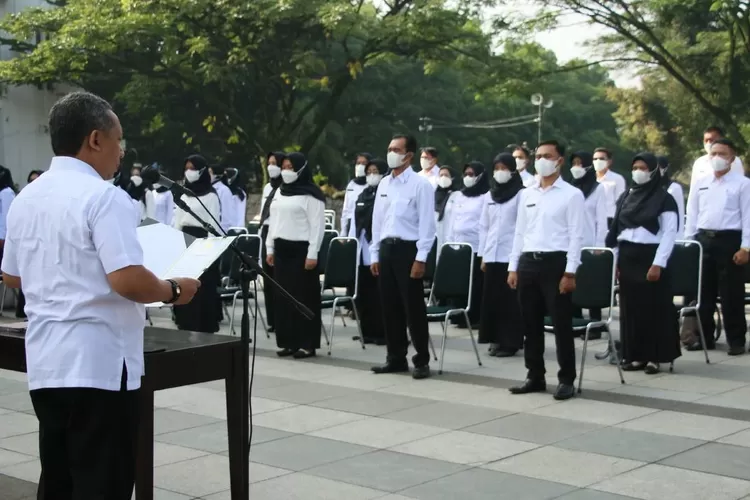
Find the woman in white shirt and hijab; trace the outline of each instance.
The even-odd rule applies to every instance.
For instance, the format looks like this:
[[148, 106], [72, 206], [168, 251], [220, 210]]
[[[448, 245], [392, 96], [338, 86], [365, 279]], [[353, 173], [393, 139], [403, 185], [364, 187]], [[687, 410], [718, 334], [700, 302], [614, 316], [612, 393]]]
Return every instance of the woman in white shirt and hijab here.
[[277, 345], [280, 349], [276, 354], [281, 357], [291, 356], [297, 359], [313, 357], [320, 346], [321, 326], [321, 290], [317, 261], [325, 229], [325, 196], [314, 182], [312, 168], [302, 153], [291, 153], [283, 160], [281, 174], [283, 183], [276, 193], [270, 208], [271, 221], [266, 242], [268, 264], [274, 266], [274, 272], [277, 282], [314, 313], [313, 319], [305, 319], [293, 304], [277, 295], [275, 324]]
[[[262, 243], [262, 252], [263, 270], [272, 278], [274, 278], [274, 268], [268, 264], [267, 259], [266, 244], [271, 220], [270, 217], [270, 208], [277, 192], [282, 183], [281, 170], [281, 166], [286, 156], [283, 152], [272, 152], [267, 155], [267, 170], [269, 178], [269, 182], [265, 185], [262, 192], [261, 211], [259, 215]], [[268, 286], [264, 290], [264, 294], [268, 332], [275, 332], [275, 321], [276, 317], [275, 304], [276, 292]]]
[[366, 170], [371, 158], [370, 153], [361, 153], [357, 155], [354, 168], [354, 178], [347, 184], [341, 215], [340, 226], [342, 235], [349, 234], [354, 215], [356, 202], [359, 196], [367, 186], [366, 181]]
[[[155, 182], [146, 193], [146, 213], [148, 217], [161, 223], [171, 226], [173, 222], [175, 206], [174, 205], [174, 198], [172, 193], [168, 188]], [[155, 163], [151, 167], [157, 169], [161, 173], [163, 170], [161, 166]]]
[[456, 191], [456, 183], [455, 181], [456, 175], [453, 169], [447, 166], [441, 166], [439, 170], [435, 195], [436, 236], [437, 242], [437, 253], [439, 254], [442, 244], [446, 242], [445, 236], [450, 218], [449, 200]]
[[234, 212], [233, 223], [234, 227], [245, 227], [247, 206], [247, 195], [245, 191], [245, 184], [244, 179], [240, 172], [237, 168], [232, 167], [225, 170], [225, 176], [227, 184], [233, 196], [233, 204], [232, 208]]

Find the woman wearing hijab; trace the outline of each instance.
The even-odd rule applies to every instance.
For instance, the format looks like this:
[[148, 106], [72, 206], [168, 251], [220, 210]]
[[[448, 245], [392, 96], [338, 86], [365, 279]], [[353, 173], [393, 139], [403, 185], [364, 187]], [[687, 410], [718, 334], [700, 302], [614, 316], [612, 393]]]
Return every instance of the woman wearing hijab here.
[[139, 213], [139, 220], [141, 221], [147, 217], [147, 209], [146, 192], [148, 186], [144, 184], [141, 175], [141, 167], [133, 167], [130, 172], [130, 177], [129, 182], [125, 187], [126, 192], [130, 195]]
[[[570, 171], [572, 177], [571, 184], [581, 190], [584, 196], [583, 233], [582, 247], [604, 247], [608, 229], [607, 224], [607, 207], [604, 187], [598, 183], [593, 165], [593, 155], [584, 151], [579, 151], [572, 154], [570, 158], [571, 167]], [[588, 314], [592, 320], [601, 320], [601, 309], [591, 309]], [[590, 339], [601, 338], [601, 332], [593, 332], [589, 334]], [[574, 312], [574, 317], [583, 318], [582, 312], [579, 307]]]
[[[274, 268], [267, 263], [266, 243], [270, 225], [270, 208], [271, 204], [274, 199], [278, 189], [282, 185], [281, 166], [286, 157], [283, 152], [276, 152], [267, 154], [267, 170], [269, 178], [269, 182], [263, 188], [261, 204], [261, 212], [259, 216], [261, 230], [263, 270], [272, 278], [274, 277]], [[266, 311], [266, 317], [269, 332], [275, 332], [275, 300], [276, 292], [269, 288], [264, 288], [264, 299]]]
[[657, 156], [657, 162], [661, 176], [662, 181], [662, 185], [674, 199], [676, 203], [678, 211], [678, 237], [684, 234], [685, 210], [685, 200], [683, 188], [680, 184], [672, 180], [670, 175], [669, 168], [670, 167], [668, 158], [665, 156]]
[[447, 222], [450, 218], [448, 202], [452, 194], [456, 191], [455, 184], [456, 173], [450, 166], [441, 166], [438, 174], [437, 187], [435, 193], [436, 236], [437, 240], [437, 248], [439, 253], [442, 244], [446, 242], [445, 235], [446, 237]]
[[[445, 236], [447, 243], [468, 243], [471, 247], [475, 258], [472, 291], [472, 301], [470, 305], [469, 319], [473, 325], [479, 323], [480, 313], [481, 295], [483, 287], [483, 276], [480, 268], [482, 260], [477, 257], [480, 247], [480, 231], [477, 222], [481, 216], [484, 199], [483, 195], [489, 191], [489, 178], [482, 163], [477, 161], [472, 161], [463, 167], [463, 189], [451, 196], [448, 203], [450, 207], [450, 215]], [[456, 324], [463, 327], [465, 322], [464, 317], [456, 317]]]
[[245, 227], [246, 220], [247, 200], [247, 196], [244, 187], [244, 181], [238, 168], [229, 168], [225, 170], [225, 176], [227, 184], [233, 196], [233, 206], [234, 214], [233, 223], [235, 227]]
[[480, 241], [478, 254], [481, 259], [481, 271], [484, 273], [479, 334], [479, 343], [490, 343], [489, 355], [499, 357], [513, 357], [523, 345], [523, 328], [517, 293], [507, 285], [509, 256], [512, 248], [518, 210], [519, 194], [524, 187], [523, 182], [514, 157], [509, 153], [500, 153], [494, 160], [494, 168], [490, 191], [483, 196], [483, 204], [479, 227]]
[[296, 359], [314, 357], [320, 345], [321, 325], [321, 293], [317, 260], [325, 229], [325, 198], [319, 187], [314, 183], [312, 169], [308, 164], [304, 155], [300, 153], [291, 153], [283, 160], [281, 174], [283, 183], [276, 193], [270, 207], [271, 220], [266, 245], [268, 264], [274, 266], [275, 280], [315, 314], [312, 320], [307, 319], [288, 301], [277, 296], [275, 324], [277, 345], [280, 349], [277, 353], [279, 357], [292, 356]]
[[389, 171], [387, 162], [381, 159], [375, 159], [368, 162], [365, 173], [366, 182], [367, 186], [357, 198], [348, 236], [358, 239], [360, 247], [358, 289], [356, 305], [360, 318], [360, 322], [364, 342], [385, 345], [385, 337], [380, 296], [378, 290], [378, 281], [370, 271], [371, 259], [369, 250], [372, 239], [372, 218], [378, 184]]
[[618, 256], [621, 336], [623, 345], [623, 369], [630, 371], [643, 370], [648, 374], [659, 373], [661, 363], [670, 363], [680, 356], [679, 334], [676, 325], [676, 311], [673, 304], [671, 285], [666, 267], [673, 248], [677, 233], [677, 206], [672, 196], [663, 188], [656, 158], [652, 153], [641, 153], [633, 158], [632, 169], [633, 187], [622, 195], [618, 201], [614, 220], [607, 236], [607, 246], [617, 248]]
[[371, 159], [370, 153], [361, 153], [357, 155], [354, 168], [354, 178], [347, 184], [341, 215], [340, 227], [342, 235], [349, 234], [351, 223], [353, 220], [355, 209], [355, 205], [359, 196], [367, 186], [366, 181], [366, 169]]
[[[221, 302], [217, 291], [221, 281], [218, 261], [206, 270], [200, 278], [201, 286], [190, 304], [173, 307], [175, 321], [179, 329], [207, 333], [218, 332], [221, 319]], [[199, 155], [191, 155], [185, 159], [185, 185], [195, 196], [184, 194], [181, 198], [197, 215], [220, 232], [218, 222], [220, 218], [220, 204], [218, 196], [212, 186], [211, 178], [205, 158]], [[199, 221], [179, 207], [175, 207], [173, 227], [197, 238], [203, 238], [210, 236]], [[206, 208], [200, 205], [199, 198]]]
[[[169, 226], [173, 225], [175, 207], [172, 192], [166, 187], [158, 183], [154, 183], [146, 193], [146, 201], [147, 217]], [[162, 173], [162, 168], [157, 163], [152, 166]]]

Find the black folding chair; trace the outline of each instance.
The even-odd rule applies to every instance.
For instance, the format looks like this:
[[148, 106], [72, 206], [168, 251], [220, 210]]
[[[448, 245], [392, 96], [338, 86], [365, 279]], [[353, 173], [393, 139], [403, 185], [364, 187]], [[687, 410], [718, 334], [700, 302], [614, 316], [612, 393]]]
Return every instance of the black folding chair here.
[[[242, 269], [242, 262], [233, 252], [230, 264], [230, 270], [219, 291], [225, 313], [230, 319], [230, 330], [232, 335], [236, 335], [234, 327], [234, 323], [237, 301], [243, 299], [240, 283], [242, 278], [241, 267]], [[261, 239], [259, 235], [241, 234], [237, 239], [236, 245], [239, 250], [250, 258], [256, 261], [260, 258]], [[262, 314], [255, 315], [255, 308], [251, 308], [251, 313], [257, 321], [259, 317], [263, 325], [267, 338], [271, 338]], [[252, 290], [248, 298], [257, 300], [257, 278], [252, 281]], [[228, 313], [226, 302], [231, 299], [232, 305], [231, 314]]]
[[425, 289], [425, 297], [429, 297], [431, 292], [431, 287], [435, 272], [437, 257], [437, 239], [435, 239], [432, 246], [427, 258], [425, 265], [425, 272], [423, 278], [423, 280], [427, 286]]
[[247, 233], [253, 235], [261, 234], [260, 233], [260, 222], [258, 221], [252, 221], [247, 224]]

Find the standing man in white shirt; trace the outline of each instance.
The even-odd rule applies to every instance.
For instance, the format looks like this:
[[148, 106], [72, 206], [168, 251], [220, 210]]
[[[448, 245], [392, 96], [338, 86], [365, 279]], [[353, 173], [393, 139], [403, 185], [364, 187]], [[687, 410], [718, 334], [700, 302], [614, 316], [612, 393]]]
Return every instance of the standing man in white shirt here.
[[227, 232], [230, 227], [236, 227], [234, 218], [236, 211], [234, 208], [235, 205], [232, 192], [227, 185], [224, 174], [226, 169], [221, 165], [214, 165], [209, 167], [209, 171], [211, 176], [211, 183], [219, 198], [220, 206], [220, 223], [223, 230]]
[[122, 128], [108, 102], [87, 92], [75, 92], [60, 99], [51, 109], [49, 127], [54, 156], [49, 171], [21, 192], [10, 209], [2, 270], [5, 285], [24, 290], [29, 321], [26, 336], [27, 371], [32, 403], [41, 428], [39, 438], [41, 469], [38, 499], [129, 500], [133, 490], [137, 436], [138, 396], [144, 364], [143, 354], [144, 304], [156, 302], [184, 304], [190, 301], [201, 283], [192, 279], [160, 280], [143, 266], [143, 254], [137, 239], [135, 209], [127, 194], [107, 181], [115, 177], [121, 157]]
[[436, 148], [432, 147], [426, 147], [421, 149], [420, 165], [421, 169], [419, 173], [420, 175], [425, 177], [430, 183], [433, 189], [437, 189], [440, 169], [438, 163], [438, 152]]
[[372, 158], [369, 153], [361, 153], [357, 155], [354, 168], [354, 177], [347, 185], [341, 214], [340, 227], [342, 236], [348, 234], [354, 216], [357, 199], [367, 186], [366, 179], [366, 168]]
[[[714, 171], [712, 164], [712, 144], [719, 140], [723, 139], [725, 135], [722, 129], [717, 126], [711, 126], [705, 129], [703, 136], [703, 144], [706, 154], [698, 158], [693, 164], [691, 173], [690, 190], [692, 191], [695, 184], [698, 180], [707, 177], [712, 178]], [[740, 158], [735, 156], [731, 164], [731, 171], [743, 175], [745, 174], [743, 164]]]
[[384, 322], [388, 355], [384, 365], [373, 367], [372, 371], [379, 374], [409, 371], [406, 356], [408, 351], [407, 324], [416, 352], [412, 359], [414, 365], [413, 378], [422, 379], [430, 376], [429, 363], [429, 336], [424, 297], [423, 279], [427, 258], [436, 236], [434, 209], [434, 190], [427, 179], [413, 171], [411, 165], [417, 150], [416, 140], [413, 136], [396, 135], [389, 144], [387, 160], [391, 174], [383, 179], [378, 186], [372, 220], [371, 266], [372, 274], [378, 278], [384, 315]]
[[625, 178], [621, 175], [611, 170], [613, 163], [613, 155], [607, 148], [600, 148], [595, 149], [593, 157], [593, 162], [597, 177], [597, 181], [604, 187], [607, 206], [607, 221], [609, 227], [615, 215], [617, 202], [627, 188]]
[[[712, 143], [710, 156], [713, 176], [699, 178], [689, 193], [685, 231], [686, 238], [695, 239], [703, 245], [703, 269], [699, 315], [708, 348], [714, 348], [714, 309], [719, 296], [730, 355], [740, 355], [746, 352], [745, 346], [747, 326], [744, 309], [745, 284], [743, 266], [747, 265], [750, 254], [750, 180], [736, 171], [731, 167], [736, 157], [736, 149], [732, 142], [726, 139], [718, 139]], [[688, 350], [698, 350], [703, 347], [699, 345], [688, 346]]]
[[554, 328], [559, 369], [558, 376], [559, 384], [553, 397], [558, 401], [573, 398], [576, 373], [572, 293], [576, 288], [575, 273], [580, 264], [583, 233], [584, 196], [580, 190], [562, 180], [561, 171], [564, 164], [564, 148], [556, 141], [546, 141], [537, 146], [535, 167], [541, 179], [539, 184], [522, 190], [513, 246], [509, 259], [508, 285], [518, 291], [525, 336], [525, 362], [528, 373], [524, 383], [509, 390], [515, 395], [546, 391], [544, 352], [544, 314], [551, 316]]
[[531, 153], [529, 149], [522, 145], [512, 145], [511, 147], [513, 156], [516, 162], [516, 168], [522, 180], [524, 187], [530, 187], [537, 183], [536, 177], [528, 171], [531, 161]]

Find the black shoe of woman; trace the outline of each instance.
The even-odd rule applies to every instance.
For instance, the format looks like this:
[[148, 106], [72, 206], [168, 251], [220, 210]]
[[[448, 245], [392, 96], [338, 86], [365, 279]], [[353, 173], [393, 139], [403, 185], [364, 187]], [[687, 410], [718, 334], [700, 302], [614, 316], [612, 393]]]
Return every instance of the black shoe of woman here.
[[646, 366], [645, 363], [637, 362], [624, 362], [622, 366], [622, 370], [625, 371], [629, 371], [631, 372], [636, 371], [640, 371], [644, 370], [645, 366]]
[[313, 350], [304, 350], [304, 349], [296, 352], [292, 355], [294, 359], [302, 359], [314, 357], [316, 356], [316, 352], [313, 348]]
[[278, 351], [277, 352], [277, 356], [282, 357], [286, 357], [295, 355], [296, 351], [297, 353], [299, 351], [287, 348], [285, 348]]
[[652, 375], [657, 374], [660, 372], [660, 367], [658, 363], [653, 363], [651, 362], [646, 365], [645, 370], [644, 370], [646, 374]]

